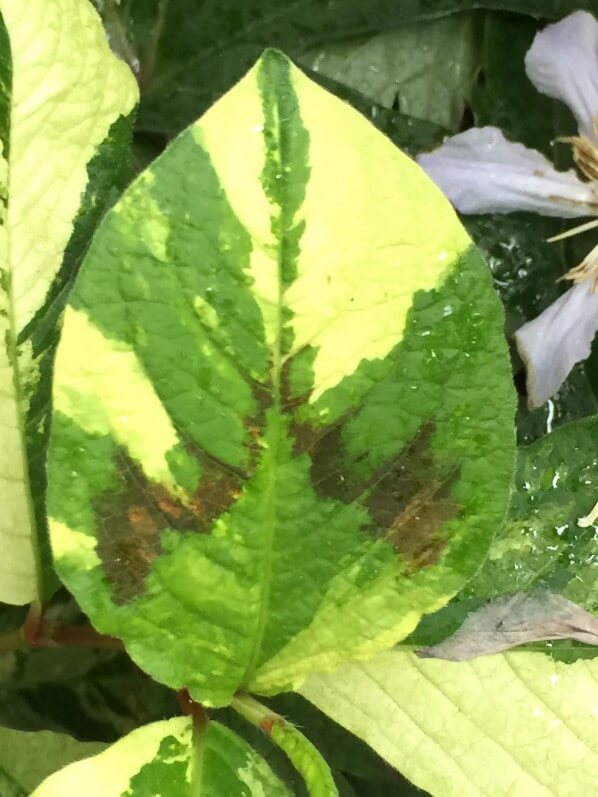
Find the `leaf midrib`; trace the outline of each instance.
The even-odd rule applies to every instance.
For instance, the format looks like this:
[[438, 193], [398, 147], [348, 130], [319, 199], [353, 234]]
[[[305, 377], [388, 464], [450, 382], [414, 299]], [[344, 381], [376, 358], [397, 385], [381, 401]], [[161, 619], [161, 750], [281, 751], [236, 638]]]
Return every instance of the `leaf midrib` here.
[[[282, 272], [284, 260], [285, 236], [287, 229], [285, 207], [286, 196], [283, 189], [278, 212], [277, 270], [276, 334], [274, 340], [272, 356], [272, 390], [273, 400], [270, 416], [272, 420], [272, 439], [274, 444], [269, 450], [272, 466], [270, 470], [268, 488], [266, 495], [267, 505], [265, 544], [265, 555], [262, 561], [258, 621], [253, 647], [248, 662], [243, 680], [245, 684], [250, 682], [256, 670], [264, 639], [270, 601], [272, 578], [274, 543], [276, 532], [276, 491], [278, 480], [278, 471], [277, 464], [282, 432], [281, 423], [281, 373], [282, 363], [283, 307], [284, 291]], [[275, 101], [274, 106], [278, 147], [280, 175], [284, 175], [284, 155], [282, 143], [282, 129], [279, 104]]]

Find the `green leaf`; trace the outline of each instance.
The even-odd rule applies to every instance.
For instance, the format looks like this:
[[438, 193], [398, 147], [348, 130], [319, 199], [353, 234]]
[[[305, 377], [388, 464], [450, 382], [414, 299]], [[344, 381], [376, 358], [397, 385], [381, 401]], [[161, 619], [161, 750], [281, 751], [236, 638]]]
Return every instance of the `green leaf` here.
[[[210, 3], [200, 15], [193, 0], [162, 0], [152, 3], [141, 0], [106, 0], [101, 6], [112, 11], [107, 25], [116, 49], [134, 65], [139, 64], [142, 98], [138, 123], [140, 130], [173, 134], [179, 131], [209, 107], [231, 84], [239, 79], [255, 60], [266, 45], [279, 47], [297, 59], [314, 50], [353, 37], [368, 37], [415, 21], [434, 19], [463, 11], [480, 8], [507, 10], [540, 18], [558, 18], [572, 11], [570, 0], [400, 0], [369, 0], [367, 6], [360, 0], [338, 0], [332, 4], [317, 0], [251, 0], [240, 7], [236, 0]], [[594, 0], [579, 0], [575, 7], [593, 9]]]
[[[547, 243], [546, 239], [562, 230], [562, 221], [527, 213], [463, 217], [463, 223], [485, 257], [493, 276], [495, 286], [505, 306], [507, 336], [512, 335], [522, 324], [538, 315], [566, 289], [562, 282], [556, 282], [575, 260], [565, 258], [561, 243]], [[519, 399], [517, 425], [519, 441], [523, 444], [530, 443], [561, 425], [598, 412], [598, 404], [590, 388], [584, 364], [578, 364], [557, 394], [543, 407], [533, 411], [527, 409], [527, 399], [523, 392]], [[514, 352], [514, 370], [519, 372], [520, 384], [524, 382], [523, 364]]]
[[479, 56], [476, 32], [476, 16], [472, 14], [458, 14], [452, 16], [410, 24], [382, 32], [370, 37], [333, 42], [308, 52], [299, 59], [300, 63], [351, 88], [384, 107], [391, 108], [396, 104], [400, 111], [413, 117], [430, 121], [454, 131], [458, 130], [479, 66]]
[[[331, 769], [340, 797], [345, 797], [349, 794], [347, 780], [358, 782], [370, 782], [373, 789], [386, 787], [398, 797], [403, 794], [407, 782], [391, 767], [363, 742], [335, 723], [306, 700], [296, 693], [285, 693], [264, 701], [274, 714], [284, 718], [305, 734]], [[220, 721], [243, 738], [266, 759], [274, 771], [298, 797], [307, 797], [305, 783], [281, 749], [277, 747], [259, 726], [251, 725], [232, 708], [228, 707], [209, 712], [211, 716]]]
[[595, 442], [598, 438], [598, 415], [563, 427], [520, 451], [508, 520], [491, 547], [488, 559], [465, 593], [466, 597], [489, 598], [515, 591], [522, 591], [542, 587], [556, 591], [590, 611], [598, 611], [598, 543], [595, 520], [586, 526], [579, 522], [589, 515], [598, 498], [598, 465]]
[[[560, 594], [594, 614], [598, 608], [596, 573], [598, 546], [595, 521], [592, 511], [598, 497], [598, 465], [595, 453], [595, 443], [598, 433], [598, 416], [587, 419], [565, 425], [531, 445], [520, 449], [507, 521], [499, 531], [491, 546], [488, 557], [480, 571], [453, 602], [434, 615], [425, 618], [409, 640], [417, 645], [434, 645], [453, 633], [470, 613], [487, 600], [515, 592], [525, 592], [541, 588]], [[566, 660], [595, 655], [595, 649], [563, 642], [533, 646]]]
[[[57, 332], [57, 319], [66, 286], [114, 180], [114, 165], [122, 155], [123, 127], [110, 129], [121, 116], [130, 113], [137, 97], [133, 78], [108, 50], [98, 16], [86, 0], [61, 0], [49, 10], [45, 0], [32, 0], [26, 4], [0, 0], [0, 335], [4, 343], [0, 352], [0, 412], [3, 422], [0, 431], [0, 487], [4, 504], [0, 516], [0, 601], [23, 605], [46, 593], [43, 502], [45, 483], [43, 452], [47, 436], [50, 369]], [[101, 160], [94, 159], [97, 149], [104, 143]]]
[[569, 663], [555, 662], [541, 653], [517, 651], [464, 662], [422, 660], [408, 652], [399, 650], [380, 655], [366, 664], [345, 666], [333, 675], [310, 676], [300, 692], [354, 734], [366, 741], [382, 756], [417, 785], [437, 797], [519, 797], [594, 793], [598, 774], [598, 751], [595, 731], [598, 700], [598, 661]]
[[142, 724], [158, 720], [178, 713], [179, 709], [174, 693], [153, 681], [132, 664], [126, 655], [112, 652], [69, 648], [24, 650], [14, 654], [4, 654], [0, 660], [0, 722], [22, 730], [48, 729], [92, 740], [113, 741]]
[[263, 759], [230, 730], [216, 722], [210, 722], [194, 733], [191, 719], [181, 717], [145, 726], [134, 731], [100, 754], [71, 765], [51, 776], [33, 793], [32, 797], [61, 797], [78, 794], [84, 784], [88, 797], [147, 797], [155, 794], [164, 797], [267, 797], [292, 797], [283, 784], [271, 771]]
[[238, 695], [233, 698], [232, 707], [245, 719], [253, 725], [260, 728], [287, 756], [304, 780], [310, 797], [338, 797], [338, 791], [328, 764], [314, 745], [297, 727], [278, 714], [247, 695]]
[[0, 769], [0, 793], [5, 797], [27, 797], [26, 791], [17, 783], [7, 773]]
[[512, 467], [512, 388], [502, 331], [503, 319], [485, 267], [443, 196], [416, 165], [354, 111], [311, 82], [276, 51], [268, 51], [246, 78], [185, 133], [129, 188], [97, 233], [67, 310], [55, 373], [53, 440], [49, 457], [52, 541], [59, 573], [99, 630], [121, 637], [139, 666], [173, 688], [188, 687], [198, 703], [225, 705], [239, 688], [264, 694], [287, 690], [309, 673], [388, 648], [411, 631], [423, 613], [440, 608], [478, 567], [504, 510]]
[[408, 154], [417, 154], [422, 151], [428, 151], [440, 146], [447, 134], [446, 129], [430, 122], [414, 118], [393, 108], [389, 109], [336, 81], [312, 70], [307, 73], [320, 85], [348, 103], [361, 113], [402, 150]]
[[[0, 727], [0, 773], [11, 779], [14, 783], [13, 789], [21, 788], [24, 794], [29, 794], [47, 777], [58, 769], [83, 758], [100, 752], [107, 746], [99, 743], [80, 742], [69, 736], [48, 731], [42, 731], [35, 733], [28, 733]], [[4, 789], [1, 792], [4, 797], [11, 797]]]
[[477, 126], [493, 125], [502, 129], [508, 138], [539, 150], [553, 161], [556, 150], [564, 150], [566, 146], [555, 141], [555, 135], [572, 132], [568, 125], [557, 133], [556, 128], [563, 122], [559, 108], [565, 108], [562, 104], [540, 93], [527, 76], [525, 69], [525, 56], [531, 45], [536, 34], [545, 24], [520, 15], [490, 12], [484, 15], [483, 34], [483, 81], [478, 83], [472, 97], [471, 105]]
[[285, 693], [268, 700], [268, 704], [304, 731], [330, 765], [346, 774], [376, 783], [388, 782], [395, 783], [397, 774], [378, 756], [367, 746], [350, 734], [345, 729], [333, 722], [324, 714], [316, 709], [313, 705], [296, 693]]

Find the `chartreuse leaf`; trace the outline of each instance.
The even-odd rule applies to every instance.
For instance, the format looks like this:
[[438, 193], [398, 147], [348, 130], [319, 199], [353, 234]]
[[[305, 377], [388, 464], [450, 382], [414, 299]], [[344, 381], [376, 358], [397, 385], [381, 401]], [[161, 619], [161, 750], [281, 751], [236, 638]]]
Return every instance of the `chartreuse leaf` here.
[[344, 666], [332, 675], [310, 676], [300, 692], [339, 723], [364, 740], [419, 787], [438, 797], [514, 797], [594, 794], [598, 777], [598, 747], [596, 739], [596, 707], [598, 703], [598, 668], [595, 661], [557, 662], [539, 652], [516, 651], [463, 662], [448, 662], [430, 659], [422, 660], [402, 649], [379, 655], [365, 664]]
[[[311, 676], [300, 692], [343, 726], [361, 738], [420, 787], [440, 797], [513, 795], [594, 794], [598, 777], [598, 749], [595, 732], [598, 702], [598, 657], [584, 659], [598, 649], [561, 642], [544, 652], [522, 649], [465, 662], [422, 660], [406, 649], [384, 654], [361, 666], [344, 667], [332, 676]], [[524, 596], [540, 594], [540, 588], [558, 591], [595, 615], [598, 605], [596, 572], [598, 551], [598, 514], [593, 510], [598, 493], [598, 459], [596, 452], [598, 417], [563, 426], [520, 452], [508, 522], [491, 547], [489, 558], [462, 597], [433, 617], [426, 618], [414, 640], [439, 641], [438, 630], [459, 624], [482, 600], [518, 591]], [[578, 629], [595, 627], [596, 619], [580, 617], [573, 620]], [[569, 664], [554, 659], [558, 658], [578, 659]], [[558, 621], [559, 605], [552, 612]]]
[[[42, 780], [61, 767], [88, 756], [96, 754], [106, 748], [105, 744], [93, 742], [81, 742], [65, 734], [41, 731], [35, 733], [19, 731], [0, 727], [0, 786], [2, 786], [1, 774], [11, 780], [17, 793], [28, 794], [40, 784]], [[4, 787], [0, 791], [3, 797], [8, 797]]]
[[[0, 0], [0, 336], [3, 342], [0, 351], [0, 487], [2, 502], [0, 517], [0, 602], [25, 604], [44, 592], [42, 566], [44, 469], [43, 454], [46, 438], [50, 359], [55, 340], [61, 293], [76, 264], [76, 258], [85, 242], [82, 236], [102, 208], [103, 195], [111, 185], [113, 163], [121, 156], [120, 134], [109, 135], [111, 126], [123, 115], [130, 113], [136, 101], [136, 84], [126, 67], [110, 53], [98, 16], [87, 0], [59, 0], [50, 4], [42, 0]], [[109, 146], [100, 162], [94, 161], [95, 192], [87, 194], [84, 214], [79, 214], [83, 194], [88, 187], [88, 168], [99, 146], [108, 139]]]
[[226, 705], [238, 689], [271, 694], [297, 684], [307, 673], [370, 656], [406, 636], [424, 613], [441, 607], [479, 566], [505, 505], [513, 465], [512, 390], [502, 331], [503, 315], [485, 268], [444, 197], [415, 165], [357, 113], [310, 81], [278, 51], [267, 51], [245, 78], [175, 142], [126, 192], [97, 233], [70, 301], [56, 365], [49, 499], [53, 548], [60, 574], [98, 629], [121, 637], [140, 667], [171, 687], [187, 686], [197, 702]]
[[83, 787], [89, 797], [147, 797], [152, 794], [162, 797], [255, 797], [292, 797], [290, 793], [265, 762], [250, 746], [226, 727], [216, 722], [209, 722], [200, 730], [193, 731], [191, 719], [181, 717], [144, 726], [134, 731], [98, 755], [75, 763], [51, 776], [37, 788], [31, 797], [61, 797], [78, 794]]

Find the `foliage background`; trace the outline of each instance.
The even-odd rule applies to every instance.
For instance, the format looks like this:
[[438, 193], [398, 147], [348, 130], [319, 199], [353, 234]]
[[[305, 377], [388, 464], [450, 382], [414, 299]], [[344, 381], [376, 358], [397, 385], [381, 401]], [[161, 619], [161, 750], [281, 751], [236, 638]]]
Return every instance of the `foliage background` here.
[[[168, 141], [205, 110], [246, 71], [266, 46], [277, 46], [287, 52], [308, 74], [358, 109], [399, 146], [411, 154], [432, 148], [446, 135], [475, 125], [498, 124], [509, 138], [542, 150], [562, 167], [569, 165], [569, 152], [555, 137], [574, 132], [573, 118], [562, 104], [539, 95], [526, 78], [522, 59], [538, 28], [581, 7], [598, 14], [598, 4], [589, 0], [573, 4], [564, 0], [371, 0], [365, 3], [354, 0], [206, 0], [200, 4], [187, 0], [95, 0], [114, 50], [133, 66], [142, 91], [129, 166], [129, 180], [163, 149]], [[141, 724], [180, 713], [173, 693], [145, 676], [122, 652], [69, 649], [39, 649], [0, 654], [0, 725], [26, 731], [49, 729], [66, 732], [82, 740], [109, 743]], [[566, 288], [555, 280], [579, 259], [576, 247], [591, 248], [591, 235], [550, 245], [544, 239], [561, 231], [562, 221], [527, 215], [465, 217], [464, 223], [485, 255], [507, 312], [507, 335], [540, 312]], [[348, 797], [422, 794], [365, 746], [298, 696], [283, 696], [271, 701], [273, 708], [292, 717], [316, 743], [333, 768], [341, 794]], [[513, 354], [520, 404], [517, 422], [520, 443], [530, 443], [565, 422], [590, 416], [598, 410], [598, 350], [596, 346], [591, 359], [576, 367], [554, 400], [533, 413], [526, 409], [521, 364]], [[301, 794], [300, 780], [266, 738], [225, 709], [223, 718], [257, 747], [279, 773]], [[1, 606], [0, 632], [20, 627], [24, 612], [19, 608]], [[54, 597], [52, 610], [77, 620], [77, 608], [63, 590]]]

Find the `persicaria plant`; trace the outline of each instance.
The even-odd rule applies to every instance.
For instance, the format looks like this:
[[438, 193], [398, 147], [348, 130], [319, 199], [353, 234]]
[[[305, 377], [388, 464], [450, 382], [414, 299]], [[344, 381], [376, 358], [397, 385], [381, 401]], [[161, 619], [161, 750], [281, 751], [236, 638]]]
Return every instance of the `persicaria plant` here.
[[[350, 774], [362, 766], [376, 772], [370, 794], [408, 794], [412, 783], [436, 796], [595, 793], [596, 652], [596, 419], [579, 420], [516, 452], [514, 390], [502, 308], [485, 261], [441, 192], [417, 164], [355, 109], [316, 83], [278, 49], [266, 49], [247, 73], [133, 178], [126, 170], [140, 79], [111, 49], [99, 16], [88, 0], [0, 0], [1, 261], [0, 598], [18, 619], [0, 639], [0, 669], [32, 678], [28, 655], [101, 654], [92, 668], [112, 667], [112, 679], [84, 700], [117, 704], [118, 678], [129, 678], [126, 701], [162, 700], [151, 721], [109, 733], [26, 722], [8, 719], [0, 733], [1, 795], [136, 797], [262, 797], [355, 795]], [[117, 4], [105, 3], [112, 47], [128, 57]], [[89, 676], [93, 665], [53, 657]]]

